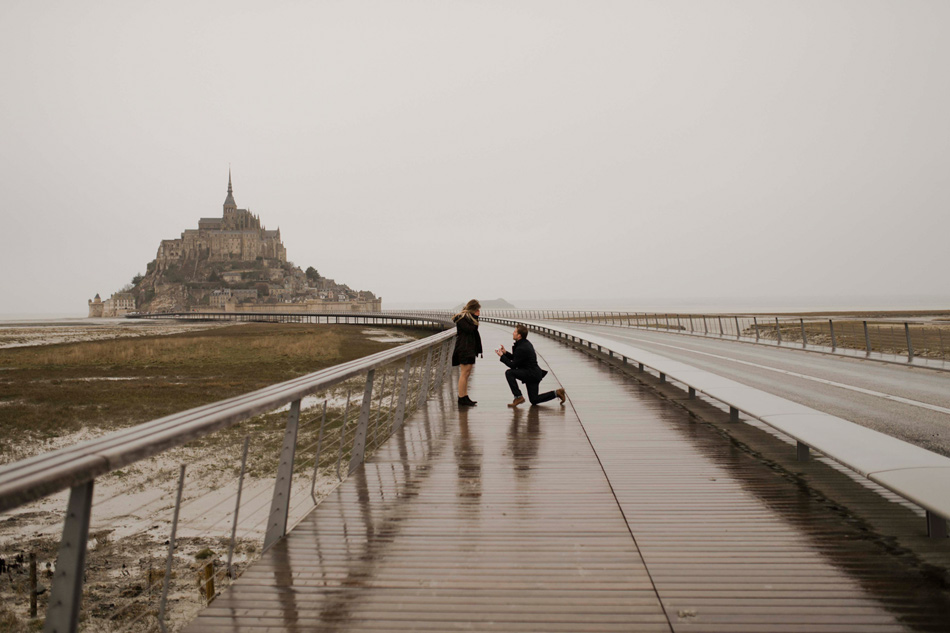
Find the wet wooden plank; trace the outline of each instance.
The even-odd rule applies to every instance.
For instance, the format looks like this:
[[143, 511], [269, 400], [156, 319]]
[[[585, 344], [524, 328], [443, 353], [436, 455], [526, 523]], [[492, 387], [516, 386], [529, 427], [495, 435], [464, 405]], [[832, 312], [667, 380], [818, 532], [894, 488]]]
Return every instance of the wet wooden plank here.
[[[950, 618], [946, 591], [921, 579], [914, 585], [882, 546], [796, 485], [625, 376], [560, 343], [537, 338], [535, 345], [553, 371], [542, 386], [553, 390], [559, 378], [572, 396], [568, 407], [554, 402], [511, 411], [501, 364], [487, 359], [477, 364], [470, 390], [480, 406], [459, 412], [450, 392], [436, 398], [395, 437], [209, 607], [185, 630], [197, 632], [382, 631], [622, 631], [837, 632], [944, 631]], [[486, 325], [483, 335], [504, 336]]]

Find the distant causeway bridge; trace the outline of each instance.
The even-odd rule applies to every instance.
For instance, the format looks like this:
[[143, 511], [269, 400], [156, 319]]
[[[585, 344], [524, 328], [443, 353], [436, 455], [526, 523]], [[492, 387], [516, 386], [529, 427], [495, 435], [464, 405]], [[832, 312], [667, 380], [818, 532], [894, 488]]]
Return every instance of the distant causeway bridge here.
[[[65, 510], [44, 631], [81, 631], [91, 602], [84, 581], [90, 533], [109, 503], [128, 494], [131, 515], [154, 487], [168, 515], [168, 526], [142, 525], [142, 540], [168, 544], [162, 567], [115, 576], [122, 599], [95, 609], [111, 618], [114, 631], [592, 631], [827, 632], [948, 631], [950, 620], [950, 387], [947, 352], [940, 323], [906, 321], [548, 311], [484, 311], [481, 328], [487, 356], [477, 362], [471, 385], [477, 408], [457, 408], [450, 360], [455, 336], [447, 312], [312, 314], [179, 313], [136, 317], [430, 327], [432, 336], [237, 397], [185, 411], [0, 468], [0, 513], [61, 497]], [[568, 403], [510, 409], [510, 394], [490, 349], [509, 342], [514, 324], [525, 323], [548, 375], [543, 385], [567, 389]], [[114, 482], [150, 459], [171, 474], [128, 492]], [[179, 615], [180, 607], [200, 589], [206, 605], [194, 617]], [[184, 550], [198, 542], [216, 544], [210, 561]], [[181, 573], [186, 558], [195, 571]]]

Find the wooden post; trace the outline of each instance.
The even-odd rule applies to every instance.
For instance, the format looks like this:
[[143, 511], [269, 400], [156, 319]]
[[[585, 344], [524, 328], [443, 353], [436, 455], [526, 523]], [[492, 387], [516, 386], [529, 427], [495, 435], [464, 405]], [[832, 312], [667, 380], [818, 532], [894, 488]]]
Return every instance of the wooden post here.
[[29, 558], [30, 590], [30, 618], [37, 618], [37, 575], [36, 556], [35, 552], [30, 552]]
[[204, 568], [204, 581], [203, 583], [204, 593], [207, 603], [210, 604], [215, 597], [214, 578], [214, 572], [213, 561], [209, 561]]

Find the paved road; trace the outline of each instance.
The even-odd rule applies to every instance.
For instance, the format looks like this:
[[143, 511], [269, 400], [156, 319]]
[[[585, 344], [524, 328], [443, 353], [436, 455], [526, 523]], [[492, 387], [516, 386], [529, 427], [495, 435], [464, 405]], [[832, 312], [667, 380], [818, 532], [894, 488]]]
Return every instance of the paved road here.
[[695, 366], [893, 436], [950, 457], [950, 373], [788, 349], [780, 349], [730, 341], [706, 339], [660, 332], [571, 323], [563, 325], [572, 329], [600, 334]]

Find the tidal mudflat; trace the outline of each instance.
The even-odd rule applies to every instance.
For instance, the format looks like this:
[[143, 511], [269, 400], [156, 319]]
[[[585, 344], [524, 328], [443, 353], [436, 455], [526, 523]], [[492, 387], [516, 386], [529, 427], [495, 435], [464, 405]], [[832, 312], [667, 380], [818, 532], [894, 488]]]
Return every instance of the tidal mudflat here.
[[[424, 330], [366, 328], [362, 326], [254, 323], [209, 327], [186, 324], [102, 340], [95, 329], [87, 340], [70, 342], [41, 341], [0, 350], [0, 464], [68, 446], [178, 411], [241, 394], [395, 346], [432, 333]], [[161, 588], [180, 463], [188, 464], [169, 601], [172, 631], [187, 621], [204, 603], [196, 578], [208, 562], [213, 562], [218, 584], [222, 583], [244, 438], [251, 438], [233, 562], [238, 572], [258, 556], [287, 413], [278, 410], [100, 478], [96, 483], [84, 599], [84, 631], [138, 630], [155, 624], [154, 614]], [[42, 619], [59, 542], [67, 491], [0, 515], [0, 556], [15, 567], [0, 584], [0, 630], [29, 631], [37, 624], [29, 619], [29, 573], [25, 562], [34, 552], [39, 568], [39, 612]], [[303, 402], [294, 498], [309, 501], [291, 510], [291, 519], [336, 485], [334, 447], [340, 444], [341, 424], [348, 394], [362, 394], [362, 386], [345, 384]], [[329, 406], [322, 442], [326, 455], [316, 469], [313, 460], [324, 399]]]

